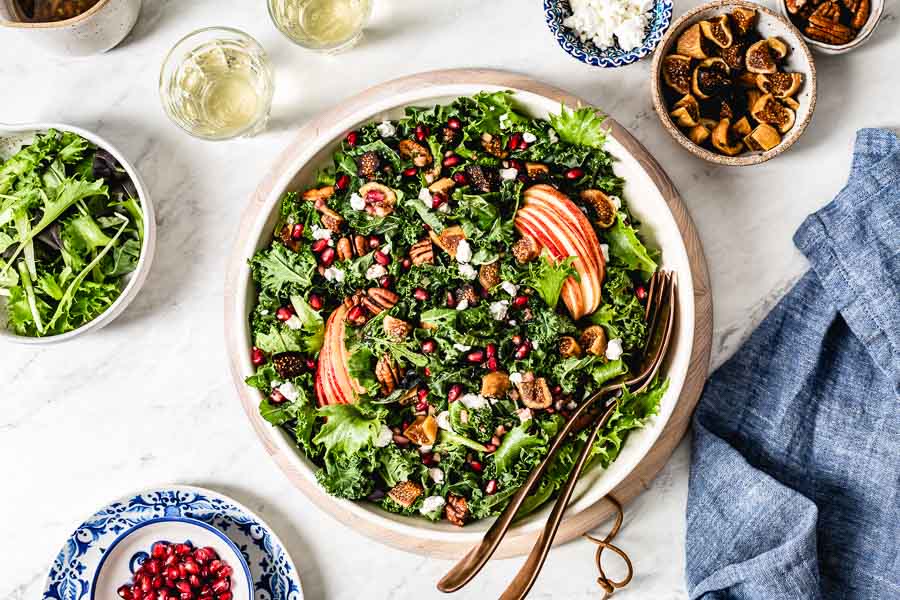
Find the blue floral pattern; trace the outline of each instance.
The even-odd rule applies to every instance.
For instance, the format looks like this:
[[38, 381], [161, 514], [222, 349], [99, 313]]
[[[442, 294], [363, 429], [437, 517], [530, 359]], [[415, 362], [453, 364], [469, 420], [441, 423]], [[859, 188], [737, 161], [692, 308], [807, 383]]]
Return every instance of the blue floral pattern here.
[[578, 60], [587, 64], [607, 68], [614, 68], [630, 64], [650, 54], [659, 43], [671, 23], [673, 8], [672, 0], [658, 0], [651, 11], [646, 33], [642, 45], [634, 49], [626, 51], [616, 46], [604, 49], [599, 48], [591, 42], [582, 42], [576, 32], [564, 26], [562, 21], [573, 13], [568, 0], [544, 0], [544, 8], [546, 21], [551, 32], [563, 49]]
[[94, 570], [109, 546], [121, 533], [143, 522], [160, 517], [186, 517], [202, 521], [214, 527], [231, 539], [244, 556], [253, 575], [256, 600], [303, 600], [303, 594], [296, 570], [286, 550], [262, 522], [227, 498], [207, 490], [183, 486], [146, 491], [108, 505], [96, 513], [81, 525], [66, 542], [53, 562], [45, 587], [43, 600], [83, 600], [89, 596]]

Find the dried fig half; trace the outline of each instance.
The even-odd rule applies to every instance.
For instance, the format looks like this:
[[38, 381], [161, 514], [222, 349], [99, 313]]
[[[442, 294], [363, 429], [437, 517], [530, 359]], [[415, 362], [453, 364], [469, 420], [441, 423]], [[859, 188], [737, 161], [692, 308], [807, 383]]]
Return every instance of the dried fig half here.
[[743, 7], [736, 7], [731, 13], [731, 18], [734, 25], [734, 29], [738, 36], [744, 36], [748, 34], [756, 24], [757, 16], [757, 11], [755, 10]]
[[757, 74], [744, 71], [738, 76], [737, 81], [741, 86], [747, 88], [754, 89], [758, 88]]
[[751, 132], [743, 138], [745, 144], [750, 150], [759, 151], [767, 151], [777, 146], [781, 141], [781, 136], [777, 130], [769, 124], [764, 123], [759, 125]]
[[731, 69], [736, 70], [742, 69], [744, 65], [744, 59], [746, 51], [749, 45], [747, 42], [735, 42], [727, 48], [720, 50], [719, 55]]
[[713, 20], [707, 21], [701, 21], [699, 25], [704, 36], [720, 48], [727, 48], [733, 44], [733, 37], [729, 21], [728, 15], [723, 14]]
[[760, 73], [769, 74], [777, 72], [776, 65], [772, 55], [772, 51], [767, 40], [761, 40], [749, 46], [745, 58], [745, 64], [747, 71], [758, 74]]
[[691, 82], [691, 90], [696, 97], [700, 99], [708, 99], [718, 94], [725, 89], [731, 86], [732, 82], [730, 75], [730, 69], [723, 59], [718, 57], [714, 57], [703, 60], [693, 71]]
[[709, 57], [709, 55], [705, 47], [705, 38], [701, 30], [700, 24], [697, 23], [687, 28], [679, 37], [677, 42], [676, 49], [677, 54], [682, 55], [701, 60]]
[[787, 56], [789, 49], [786, 43], [779, 38], [775, 37], [771, 37], [766, 39], [767, 44], [776, 61], [777, 60], [781, 60]]
[[699, 122], [700, 109], [697, 100], [691, 94], [687, 94], [675, 103], [673, 109], [669, 114], [674, 119], [678, 126], [683, 127], [691, 127], [696, 126]]
[[749, 120], [746, 116], [744, 116], [733, 123], [732, 127], [732, 131], [740, 137], [744, 137], [750, 134], [752, 129]]
[[730, 130], [730, 119], [725, 118], [719, 121], [712, 133], [712, 143], [715, 149], [721, 153], [728, 156], [735, 156], [741, 153], [743, 149], [743, 143], [739, 139], [732, 144], [729, 136]]
[[664, 58], [662, 65], [663, 75], [664, 80], [667, 85], [676, 91], [682, 94], [689, 94], [691, 86], [691, 58], [680, 54], [670, 54]]
[[759, 89], [766, 93], [770, 93], [777, 98], [786, 98], [794, 95], [801, 88], [803, 81], [803, 75], [800, 73], [789, 73], [778, 72], [770, 74], [758, 74], [756, 78]]
[[794, 124], [795, 120], [795, 115], [794, 111], [777, 101], [772, 94], [766, 94], [757, 99], [751, 108], [751, 115], [760, 123], [767, 123], [774, 126], [782, 133], [789, 131]]
[[711, 132], [709, 128], [703, 124], [699, 124], [696, 126], [691, 128], [688, 132], [688, 138], [694, 143], [698, 145], [702, 145], [709, 139]]
[[800, 104], [797, 100], [792, 97], [781, 98], [781, 102], [786, 106], [796, 112], [800, 110]]

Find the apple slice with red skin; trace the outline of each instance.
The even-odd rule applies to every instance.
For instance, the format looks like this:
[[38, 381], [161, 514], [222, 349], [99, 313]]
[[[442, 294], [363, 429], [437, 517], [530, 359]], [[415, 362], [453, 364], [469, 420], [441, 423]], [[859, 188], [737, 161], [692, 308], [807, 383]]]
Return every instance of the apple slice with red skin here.
[[357, 393], [365, 390], [349, 374], [346, 349], [344, 341], [347, 308], [341, 304], [330, 316], [325, 327], [323, 346], [320, 351], [316, 379], [317, 403], [321, 406], [329, 404], [348, 404], [356, 401]]

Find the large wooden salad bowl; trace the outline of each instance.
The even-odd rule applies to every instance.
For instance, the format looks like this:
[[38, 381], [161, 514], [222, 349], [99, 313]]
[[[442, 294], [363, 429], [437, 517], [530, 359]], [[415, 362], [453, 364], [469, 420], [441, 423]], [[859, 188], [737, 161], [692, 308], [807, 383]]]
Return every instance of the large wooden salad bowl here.
[[[315, 170], [326, 162], [344, 134], [361, 123], [401, 114], [404, 106], [437, 104], [485, 90], [513, 89], [517, 102], [535, 116], [543, 116], [565, 104], [571, 107], [587, 103], [563, 91], [521, 75], [491, 70], [453, 70], [424, 73], [384, 83], [342, 102], [301, 127], [292, 142], [268, 172], [245, 209], [228, 267], [225, 290], [225, 331], [232, 375], [245, 411], [266, 448], [294, 485], [318, 506], [343, 523], [383, 543], [426, 555], [457, 558], [479, 540], [488, 526], [488, 520], [468, 524], [464, 528], [391, 514], [374, 505], [340, 500], [326, 494], [315, 481], [315, 466], [303, 456], [286, 433], [264, 421], [258, 412], [261, 395], [242, 381], [252, 372], [247, 316], [254, 296], [247, 260], [255, 251], [270, 241], [280, 195], [310, 182]], [[568, 541], [601, 523], [613, 514], [610, 504], [599, 501], [610, 491], [625, 504], [639, 494], [661, 469], [684, 434], [708, 373], [712, 331], [712, 309], [707, 265], [693, 222], [667, 175], [641, 144], [612, 119], [606, 120], [610, 133], [607, 149], [617, 158], [616, 173], [626, 178], [625, 194], [650, 243], [662, 249], [662, 267], [677, 271], [680, 293], [673, 346], [665, 368], [671, 382], [658, 414], [645, 429], [632, 433], [618, 458], [607, 470], [596, 469], [583, 476], [555, 543]], [[512, 528], [498, 551], [500, 556], [515, 556], [529, 550], [549, 508], [522, 519]]]

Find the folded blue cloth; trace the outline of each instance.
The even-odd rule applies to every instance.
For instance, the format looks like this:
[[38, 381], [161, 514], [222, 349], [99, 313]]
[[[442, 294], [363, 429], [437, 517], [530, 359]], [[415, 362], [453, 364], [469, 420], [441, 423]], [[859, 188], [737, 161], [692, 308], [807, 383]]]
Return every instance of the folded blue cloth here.
[[900, 599], [900, 140], [888, 130], [866, 129], [858, 132], [849, 183], [829, 205], [807, 218], [793, 239], [812, 267], [763, 322], [736, 355], [710, 377], [694, 419], [693, 453], [687, 511], [686, 572], [690, 597], [708, 600]]

